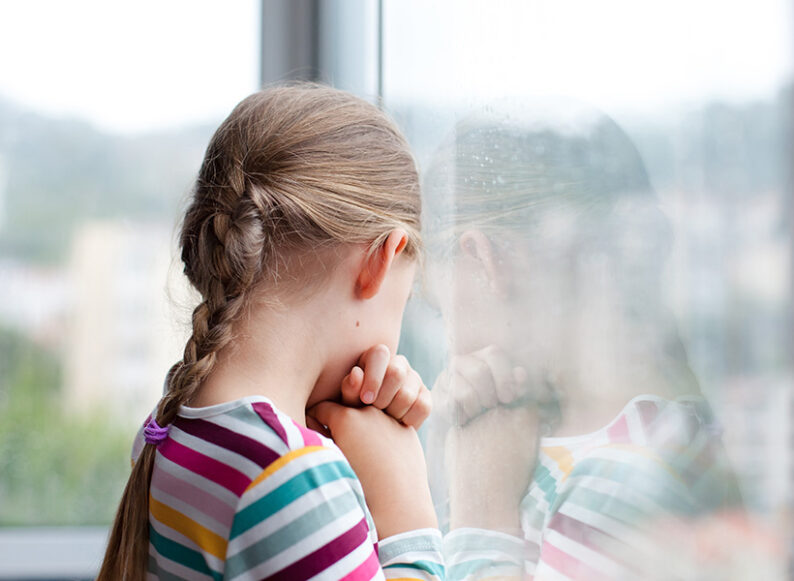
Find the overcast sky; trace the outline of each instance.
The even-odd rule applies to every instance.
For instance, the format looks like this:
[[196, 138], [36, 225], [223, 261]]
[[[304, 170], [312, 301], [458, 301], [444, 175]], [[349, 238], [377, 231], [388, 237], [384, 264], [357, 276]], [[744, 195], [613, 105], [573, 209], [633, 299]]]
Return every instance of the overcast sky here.
[[[769, 97], [791, 76], [794, 47], [792, 0], [461, 0], [455, 3], [420, 0], [387, 0], [386, 5], [386, 44], [391, 70], [385, 87], [393, 97], [408, 98], [418, 90], [439, 100], [483, 100], [507, 95], [543, 94], [566, 95], [610, 109], [656, 110], [660, 107], [718, 98], [736, 101]], [[407, 37], [425, 39], [423, 43], [405, 42], [400, 31], [411, 30]]]
[[[506, 94], [550, 93], [574, 96], [605, 108], [646, 109], [713, 98], [743, 100], [770, 96], [791, 74], [793, 16], [791, 0], [645, 0], [385, 0], [386, 92], [393, 99], [485, 99]], [[255, 0], [69, 0], [7, 0], [0, 2], [0, 93], [32, 109], [52, 114], [86, 118], [104, 129], [120, 132], [137, 132], [195, 122], [218, 122], [234, 104], [258, 86], [259, 2]]]
[[54, 114], [86, 118], [106, 129], [122, 132], [135, 132], [198, 121], [216, 122], [227, 114], [233, 105], [256, 88], [258, 81], [259, 5], [257, 0], [68, 0], [2, 0], [0, 4], [0, 93], [32, 109]]

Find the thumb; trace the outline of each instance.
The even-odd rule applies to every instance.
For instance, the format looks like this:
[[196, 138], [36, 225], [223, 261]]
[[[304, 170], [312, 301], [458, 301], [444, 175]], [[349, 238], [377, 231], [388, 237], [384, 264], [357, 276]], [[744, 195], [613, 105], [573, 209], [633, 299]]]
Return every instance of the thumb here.
[[338, 425], [341, 417], [350, 408], [331, 401], [322, 401], [306, 411], [307, 415], [312, 417], [325, 426], [333, 433], [334, 427]]
[[341, 389], [342, 404], [349, 406], [361, 406], [360, 393], [363, 381], [364, 373], [360, 367], [354, 366], [348, 375], [343, 379]]

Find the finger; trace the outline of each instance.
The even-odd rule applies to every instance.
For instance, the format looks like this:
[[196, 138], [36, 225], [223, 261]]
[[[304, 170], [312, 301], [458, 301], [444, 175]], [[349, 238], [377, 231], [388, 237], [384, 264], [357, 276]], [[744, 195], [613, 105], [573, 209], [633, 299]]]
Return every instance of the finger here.
[[363, 371], [359, 366], [354, 366], [348, 375], [346, 375], [342, 382], [341, 386], [342, 404], [350, 406], [356, 406], [362, 404], [360, 399], [362, 383], [364, 375]]
[[[386, 370], [375, 401], [372, 404], [379, 409], [387, 409], [392, 403], [396, 396], [405, 399], [405, 394], [399, 396], [400, 392], [407, 390], [408, 394], [413, 398], [408, 404], [409, 408], [418, 393], [418, 387], [421, 382], [417, 375], [415, 379], [411, 373], [412, 370], [406, 358], [402, 355], [398, 355], [391, 359]], [[399, 417], [389, 414], [398, 419]], [[409, 384], [414, 381], [413, 385]]]
[[516, 386], [514, 398], [512, 403], [519, 401], [531, 401], [535, 403], [541, 403], [548, 402], [551, 396], [550, 385], [544, 373], [536, 369], [532, 374], [524, 367], [518, 366], [513, 369], [514, 378], [516, 379]]
[[451, 382], [449, 370], [444, 370], [438, 376], [430, 393], [432, 401], [432, 407], [438, 416], [448, 423], [454, 424], [455, 400], [449, 395]]
[[488, 367], [492, 377], [492, 384], [494, 388], [493, 395], [481, 392], [481, 400], [486, 407], [494, 407], [500, 403], [507, 403], [516, 397], [516, 380], [512, 363], [504, 351], [495, 346], [490, 346], [476, 352], [474, 355], [485, 362]]
[[434, 405], [438, 406], [449, 399], [450, 383], [450, 373], [446, 367], [439, 373], [434, 382], [431, 392], [433, 396]]
[[363, 403], [368, 404], [373, 403], [376, 399], [387, 368], [390, 360], [390, 354], [387, 346], [380, 344], [371, 348], [362, 355], [359, 361], [359, 366], [361, 366], [364, 372], [360, 398]]
[[457, 358], [456, 367], [455, 384], [451, 391], [452, 397], [458, 400], [467, 415], [471, 418], [470, 410], [475, 409], [479, 413], [481, 407], [489, 409], [498, 405], [493, 375], [488, 364], [478, 357], [468, 356]]
[[483, 406], [480, 403], [475, 388], [469, 385], [466, 391], [467, 396], [461, 399], [459, 403], [461, 410], [463, 413], [462, 418], [459, 413], [459, 420], [463, 420], [461, 425], [464, 425], [474, 418], [481, 414], [484, 410]]
[[313, 430], [327, 437], [331, 437], [330, 431], [316, 419], [312, 416], [307, 414], [306, 417], [306, 424], [308, 428]]
[[431, 392], [423, 385], [417, 398], [411, 407], [402, 418], [402, 423], [418, 430], [419, 428], [430, 415], [432, 410], [432, 399]]
[[412, 406], [418, 397], [423, 385], [417, 372], [412, 371], [402, 384], [399, 389], [395, 394], [390, 403], [386, 406], [385, 411], [392, 417], [400, 421]]
[[466, 425], [469, 421], [482, 413], [484, 409], [479, 400], [476, 389], [468, 382], [467, 377], [457, 374], [455, 380], [455, 402], [453, 416], [453, 424], [461, 426]]
[[351, 408], [342, 405], [331, 401], [322, 401], [306, 411], [306, 415], [312, 416], [320, 423], [328, 428], [332, 435], [338, 427], [344, 414], [349, 412]]

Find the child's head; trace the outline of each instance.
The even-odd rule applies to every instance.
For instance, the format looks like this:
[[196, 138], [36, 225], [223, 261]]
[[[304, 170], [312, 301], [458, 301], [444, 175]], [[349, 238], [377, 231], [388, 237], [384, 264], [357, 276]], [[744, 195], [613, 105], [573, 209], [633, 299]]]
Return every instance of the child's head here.
[[193, 334], [187, 344], [183, 361], [174, 368], [170, 380], [171, 397], [166, 397], [160, 412], [167, 421], [212, 368], [217, 352], [229, 342], [235, 321], [252, 302], [278, 305], [284, 296], [309, 295], [334, 272], [341, 248], [361, 244], [374, 253], [396, 228], [405, 233], [403, 256], [418, 256], [420, 248], [420, 198], [417, 171], [407, 143], [388, 117], [374, 106], [347, 93], [319, 85], [299, 84], [268, 89], [254, 94], [240, 103], [218, 129], [209, 144], [182, 227], [181, 244], [185, 274], [204, 299], [193, 314]]
[[[374, 290], [379, 298], [360, 312], [378, 327], [366, 339], [383, 333], [387, 342], [396, 343], [400, 319], [420, 248], [420, 193], [416, 167], [406, 141], [388, 117], [375, 106], [345, 92], [313, 84], [296, 84], [265, 89], [243, 100], [217, 130], [208, 147], [183, 223], [180, 242], [184, 272], [203, 299], [193, 313], [193, 330], [185, 348], [184, 357], [169, 373], [168, 388], [155, 417], [160, 425], [168, 425], [212, 370], [219, 352], [231, 342], [236, 325], [244, 321], [249, 310], [264, 305], [274, 309], [314, 296], [328, 287], [354, 249], [366, 265], [388, 254], [390, 266], [375, 273], [374, 284], [365, 268], [361, 281], [363, 299]], [[100, 579], [140, 578], [146, 561], [148, 520], [147, 497], [154, 457], [154, 446], [146, 446], [136, 464], [121, 503]], [[378, 277], [394, 270], [388, 292], [378, 291]]]

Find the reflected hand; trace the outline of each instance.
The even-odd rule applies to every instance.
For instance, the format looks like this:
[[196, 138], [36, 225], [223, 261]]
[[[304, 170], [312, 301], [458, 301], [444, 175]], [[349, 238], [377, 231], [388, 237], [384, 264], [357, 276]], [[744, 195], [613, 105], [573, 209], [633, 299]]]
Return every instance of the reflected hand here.
[[451, 528], [469, 527], [484, 528], [521, 536], [520, 516], [520, 503], [530, 484], [535, 465], [539, 438], [537, 425], [538, 413], [534, 407], [523, 406], [514, 408], [496, 407], [483, 413], [463, 426], [453, 427], [448, 431], [445, 443], [445, 468], [449, 490]]
[[444, 420], [452, 425], [463, 426], [484, 413], [498, 406], [513, 407], [547, 403], [554, 397], [548, 382], [544, 378], [530, 376], [525, 367], [514, 365], [504, 351], [495, 346], [489, 346], [469, 354], [453, 357], [448, 368], [439, 375], [432, 391], [434, 407]]
[[432, 392], [436, 411], [450, 426], [444, 438], [444, 462], [450, 502], [450, 524], [452, 528], [470, 526], [520, 534], [519, 505], [530, 483], [535, 464], [539, 434], [539, 405], [548, 402], [553, 396], [547, 381], [530, 375], [523, 366], [514, 365], [505, 352], [495, 346], [490, 346], [467, 355], [453, 357], [449, 366], [439, 377]]

